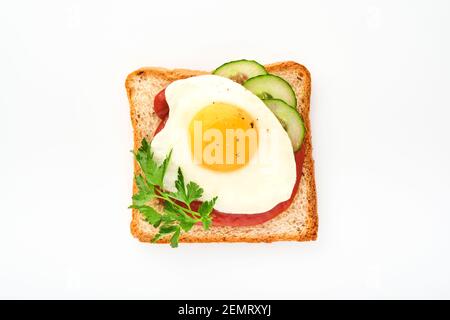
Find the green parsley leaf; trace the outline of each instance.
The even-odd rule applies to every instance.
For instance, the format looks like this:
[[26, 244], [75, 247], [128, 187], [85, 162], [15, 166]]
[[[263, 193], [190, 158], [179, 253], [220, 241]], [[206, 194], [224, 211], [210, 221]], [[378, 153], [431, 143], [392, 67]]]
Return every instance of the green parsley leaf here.
[[152, 200], [155, 196], [154, 186], [152, 185], [147, 185], [147, 184], [142, 176], [143, 175], [137, 175], [135, 178], [136, 184], [138, 187], [139, 192], [132, 196], [134, 206], [141, 206], [145, 205], [148, 201]]
[[208, 201], [204, 201], [200, 206], [198, 210], [198, 211], [201, 216], [201, 217], [205, 217], [209, 215], [211, 213], [217, 199], [217, 197], [215, 197], [212, 200]]
[[179, 166], [177, 175], [177, 179], [175, 182], [175, 186], [177, 190], [177, 192], [172, 195], [176, 198], [176, 199], [181, 201], [186, 202], [187, 196], [186, 190], [185, 188], [184, 177], [182, 173], [181, 169]]
[[176, 231], [173, 234], [170, 241], [170, 244], [172, 248], [176, 248], [178, 245], [178, 243], [180, 235], [180, 227], [177, 227]]
[[175, 186], [178, 191], [171, 195], [176, 199], [183, 202], [188, 206], [195, 200], [199, 199], [203, 193], [203, 189], [199, 187], [196, 183], [192, 181], [185, 185], [185, 180], [181, 168], [178, 168], [177, 180], [175, 182]]
[[[201, 198], [203, 194], [203, 190], [199, 185], [191, 180], [186, 186], [185, 181], [181, 168], [178, 168], [178, 175], [175, 184], [177, 192], [168, 192], [163, 189], [163, 185], [164, 177], [168, 167], [171, 156], [171, 151], [166, 157], [162, 163], [158, 165], [151, 149], [151, 144], [144, 138], [139, 149], [133, 154], [141, 169], [142, 173], [135, 176], [135, 181], [139, 191], [132, 198], [133, 202], [130, 208], [134, 208], [140, 211], [146, 221], [153, 225], [158, 231], [151, 241], [155, 242], [166, 236], [170, 238], [170, 245], [174, 248], [178, 246], [179, 239], [182, 231], [189, 232], [195, 224], [199, 223], [203, 224], [204, 229], [208, 229], [212, 223], [211, 213], [215, 204], [217, 197], [202, 203], [197, 212], [192, 210], [190, 206], [192, 202]], [[164, 205], [164, 211], [160, 213], [146, 203], [156, 198], [162, 200]]]
[[170, 222], [177, 221], [179, 218], [180, 213], [176, 207], [174, 206], [169, 202], [165, 201], [164, 206], [164, 214], [162, 219], [166, 222]]
[[147, 179], [151, 176], [153, 175], [153, 170], [154, 172], [157, 167], [157, 165], [155, 161], [153, 161], [153, 154], [151, 151], [150, 146], [145, 138], [141, 141], [141, 145], [137, 152], [135, 154], [135, 158]]
[[194, 225], [195, 225], [196, 221], [193, 221], [183, 220], [181, 221], [180, 222], [180, 227], [184, 230], [182, 231], [189, 232], [191, 230]]
[[141, 143], [141, 146], [135, 154], [135, 158], [143, 172], [148, 183], [158, 186], [162, 186], [164, 176], [166, 172], [169, 161], [171, 156], [171, 151], [164, 160], [161, 165], [158, 166], [157, 162], [155, 161], [153, 152], [151, 150], [151, 146], [144, 137]]
[[202, 216], [201, 221], [205, 230], [208, 230], [212, 223], [212, 221], [211, 217], [203, 217]]
[[142, 192], [139, 192], [132, 196], [133, 204], [133, 206], [139, 207], [144, 205], [148, 202], [154, 198], [154, 194]]
[[212, 200], [208, 201], [204, 201], [201, 205], [198, 210], [201, 216], [201, 221], [205, 230], [208, 230], [212, 223], [212, 219], [210, 215], [214, 207], [217, 197], [214, 197]]
[[161, 220], [161, 216], [154, 208], [147, 206], [141, 206], [137, 208], [143, 215], [146, 221], [153, 225], [157, 225], [159, 224]]
[[135, 176], [136, 186], [137, 184], [138, 189], [140, 192], [149, 193], [151, 192], [154, 193], [154, 186], [152, 185], [149, 186], [145, 181], [145, 180], [142, 175], [138, 174], [140, 175]]
[[170, 224], [164, 223], [161, 227], [160, 225], [159, 232], [162, 234], [169, 234], [175, 232], [177, 228], [177, 226]]
[[159, 233], [157, 233], [151, 240], [152, 243], [155, 243], [156, 242], [164, 236], [163, 234]]
[[187, 186], [187, 203], [189, 204], [193, 201], [199, 199], [203, 194], [203, 189], [199, 187], [199, 185], [192, 181], [190, 181]]

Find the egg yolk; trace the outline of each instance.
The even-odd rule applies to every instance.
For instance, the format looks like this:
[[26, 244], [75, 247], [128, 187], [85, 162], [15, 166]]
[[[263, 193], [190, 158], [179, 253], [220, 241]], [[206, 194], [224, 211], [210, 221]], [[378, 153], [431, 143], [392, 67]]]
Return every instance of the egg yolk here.
[[241, 108], [230, 104], [224, 103], [216, 102], [201, 109], [193, 118], [190, 123], [189, 128], [191, 151], [194, 162], [208, 169], [221, 172], [227, 172], [239, 169], [246, 166], [256, 151], [258, 146], [258, 133], [256, 121], [250, 114]]

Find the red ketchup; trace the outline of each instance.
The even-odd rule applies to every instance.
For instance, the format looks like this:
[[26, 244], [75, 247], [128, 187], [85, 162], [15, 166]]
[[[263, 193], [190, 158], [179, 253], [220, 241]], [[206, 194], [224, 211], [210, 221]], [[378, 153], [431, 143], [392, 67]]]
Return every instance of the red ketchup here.
[[[232, 214], [218, 211], [214, 209], [212, 213], [213, 219], [213, 224], [217, 226], [251, 226], [260, 224], [272, 219], [284, 211], [287, 210], [292, 203], [298, 191], [302, 174], [302, 170], [305, 156], [305, 145], [303, 144], [301, 149], [294, 153], [296, 165], [296, 180], [290, 198], [287, 200], [279, 203], [271, 209], [265, 212], [253, 214]], [[163, 129], [167, 120], [169, 112], [169, 107], [165, 98], [165, 89], [164, 89], [156, 95], [154, 102], [154, 111], [161, 120], [154, 134], [154, 136]], [[200, 201], [196, 201], [191, 204], [192, 210], [197, 210], [201, 203]]]
[[165, 97], [165, 89], [163, 89], [155, 96], [154, 101], [154, 110], [158, 117], [163, 120], [168, 116], [169, 111], [169, 107]]

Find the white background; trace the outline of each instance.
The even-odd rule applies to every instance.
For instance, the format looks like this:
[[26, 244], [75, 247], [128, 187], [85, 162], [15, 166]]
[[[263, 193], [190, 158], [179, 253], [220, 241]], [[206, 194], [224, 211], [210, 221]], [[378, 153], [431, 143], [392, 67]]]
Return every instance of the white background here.
[[[288, 298], [450, 298], [450, 95], [450, 1], [198, 1], [2, 1], [0, 11], [0, 298]], [[176, 251], [165, 245], [145, 245], [134, 239], [129, 233], [132, 168], [132, 132], [124, 83], [128, 73], [142, 66], [184, 67], [210, 70], [230, 59], [251, 58], [264, 63], [293, 59], [309, 67], [313, 80], [311, 114], [320, 224], [318, 241], [310, 243], [240, 244], [182, 244]]]

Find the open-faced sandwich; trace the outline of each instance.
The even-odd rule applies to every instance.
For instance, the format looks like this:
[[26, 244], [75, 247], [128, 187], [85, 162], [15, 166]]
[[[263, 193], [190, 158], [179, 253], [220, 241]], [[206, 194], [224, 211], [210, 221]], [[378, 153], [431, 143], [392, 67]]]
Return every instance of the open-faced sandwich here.
[[316, 239], [318, 225], [309, 115], [311, 83], [309, 71], [303, 66], [294, 62], [282, 62], [264, 66], [250, 59], [227, 62], [210, 73], [183, 69], [143, 68], [133, 72], [127, 77], [126, 84], [134, 133], [134, 148], [135, 166], [133, 190], [131, 232], [139, 240], [147, 242], [169, 243], [175, 248], [179, 242], [267, 242], [289, 240], [303, 241]]

